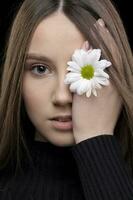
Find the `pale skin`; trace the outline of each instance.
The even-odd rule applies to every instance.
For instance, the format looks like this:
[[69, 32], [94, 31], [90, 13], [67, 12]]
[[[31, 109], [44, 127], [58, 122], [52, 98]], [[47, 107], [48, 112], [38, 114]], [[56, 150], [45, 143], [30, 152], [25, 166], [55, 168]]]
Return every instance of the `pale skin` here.
[[[81, 96], [74, 94], [72, 111], [73, 115], [73, 130], [76, 142], [77, 143], [78, 143], [89, 138], [92, 138], [96, 136], [105, 134], [108, 135], [113, 135], [114, 129], [119, 115], [122, 107], [122, 101], [117, 91], [114, 87], [110, 81], [110, 85], [106, 87], [104, 87], [100, 90], [98, 90], [98, 97], [96, 97], [92, 95], [89, 99], [85, 97], [85, 95]], [[105, 26], [105, 25], [102, 19], [99, 19], [96, 24], [97, 27], [105, 41], [111, 49], [115, 59], [117, 60], [118, 58], [118, 53], [113, 39], [111, 35]], [[82, 47], [85, 51], [86, 50], [86, 46], [84, 43]], [[80, 118], [78, 117], [76, 116], [80, 116]]]
[[[29, 117], [36, 129], [35, 140], [38, 140], [51, 143], [58, 146], [70, 146], [92, 137], [104, 134], [113, 134], [114, 129], [121, 107], [121, 100], [115, 88], [111, 85], [98, 91], [98, 98], [91, 96], [89, 99], [84, 96], [80, 96], [70, 93], [69, 86], [64, 84], [64, 79], [67, 72], [67, 62], [70, 60], [73, 53], [76, 48], [83, 48], [87, 50], [85, 46], [85, 39], [83, 36], [71, 21], [59, 11], [41, 22], [35, 31], [29, 48], [28, 55], [30, 55], [26, 63], [26, 67], [23, 79], [23, 89], [22, 93], [24, 100], [26, 109]], [[67, 114], [72, 115], [73, 129], [65, 132], [55, 130], [50, 124], [48, 119], [59, 114]], [[36, 71], [31, 70], [31, 67], [42, 64], [46, 66], [49, 66], [43, 75], [37, 75]], [[46, 61], [39, 56], [49, 57], [50, 61]], [[109, 34], [106, 30], [105, 28], [105, 34]]]

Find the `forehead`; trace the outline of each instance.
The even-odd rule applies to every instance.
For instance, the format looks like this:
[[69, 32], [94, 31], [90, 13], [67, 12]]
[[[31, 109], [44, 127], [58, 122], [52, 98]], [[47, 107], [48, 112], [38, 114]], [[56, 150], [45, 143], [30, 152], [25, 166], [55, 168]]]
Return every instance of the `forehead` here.
[[41, 22], [36, 29], [33, 35], [30, 46], [29, 51], [31, 53], [38, 53], [42, 54], [43, 52], [46, 56], [50, 55], [54, 58], [60, 56], [60, 54], [63, 56], [70, 54], [69, 56], [71, 55], [76, 48], [80, 48], [85, 39], [81, 32], [78, 30], [74, 23], [69, 20], [63, 13], [59, 12], [57, 12], [48, 17]]

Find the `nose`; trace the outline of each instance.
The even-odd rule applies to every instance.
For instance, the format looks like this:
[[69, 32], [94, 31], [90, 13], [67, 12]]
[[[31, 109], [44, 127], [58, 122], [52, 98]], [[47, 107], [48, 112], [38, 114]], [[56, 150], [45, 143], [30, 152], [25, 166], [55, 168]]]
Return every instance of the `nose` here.
[[55, 87], [52, 98], [53, 102], [53, 104], [63, 106], [67, 105], [72, 103], [72, 94], [69, 89], [69, 86], [64, 83], [64, 80], [65, 76], [63, 76], [63, 77], [57, 80], [54, 89]]

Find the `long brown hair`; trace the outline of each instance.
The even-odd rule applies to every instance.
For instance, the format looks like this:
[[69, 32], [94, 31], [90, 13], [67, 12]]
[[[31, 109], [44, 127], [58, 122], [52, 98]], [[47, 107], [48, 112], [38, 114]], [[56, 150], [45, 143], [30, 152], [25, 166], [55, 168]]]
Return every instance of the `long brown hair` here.
[[[23, 154], [25, 154], [30, 158], [28, 151], [28, 143], [34, 139], [34, 132], [35, 128], [28, 118], [25, 108], [22, 96], [22, 89], [23, 77], [25, 65], [25, 61], [29, 45], [33, 34], [36, 28], [41, 21], [56, 11], [61, 11], [73, 22], [88, 41], [91, 41], [92, 46], [96, 48], [101, 48], [104, 56], [113, 63], [113, 67], [109, 69], [110, 76], [122, 99], [123, 103], [122, 110], [116, 125], [114, 133], [121, 144], [123, 156], [127, 165], [132, 174], [133, 168], [133, 102], [133, 57], [123, 25], [118, 13], [112, 3], [108, 0], [42, 0], [25, 0], [18, 12], [13, 23], [6, 53], [5, 62], [3, 68], [3, 73], [1, 81], [0, 96], [0, 168], [3, 169], [13, 160], [17, 164], [15, 165], [20, 167]], [[94, 25], [99, 18], [103, 19], [112, 37], [116, 51], [113, 52], [108, 44], [101, 35], [98, 30]], [[117, 55], [117, 59], [114, 55], [116, 53]]]

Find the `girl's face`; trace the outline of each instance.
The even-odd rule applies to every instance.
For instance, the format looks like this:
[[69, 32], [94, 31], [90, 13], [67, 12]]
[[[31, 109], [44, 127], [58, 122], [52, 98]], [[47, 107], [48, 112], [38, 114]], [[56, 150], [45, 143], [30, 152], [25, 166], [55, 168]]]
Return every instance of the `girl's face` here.
[[[67, 62], [70, 60], [73, 53], [76, 48], [80, 48], [85, 40], [83, 36], [71, 21], [61, 12], [58, 12], [43, 20], [38, 26], [33, 36], [29, 49], [26, 62], [24, 75], [23, 80], [23, 97], [25, 104], [26, 110], [29, 117], [36, 129], [35, 139], [38, 140], [50, 142], [56, 145], [61, 146], [67, 146], [75, 144], [72, 128], [72, 123], [70, 118], [72, 114], [72, 95], [69, 90], [68, 85], [64, 85], [64, 79], [67, 72]], [[69, 122], [59, 122], [59, 118], [53, 119], [58, 116], [68, 116], [64, 120]], [[61, 117], [60, 120], [63, 120]]]

